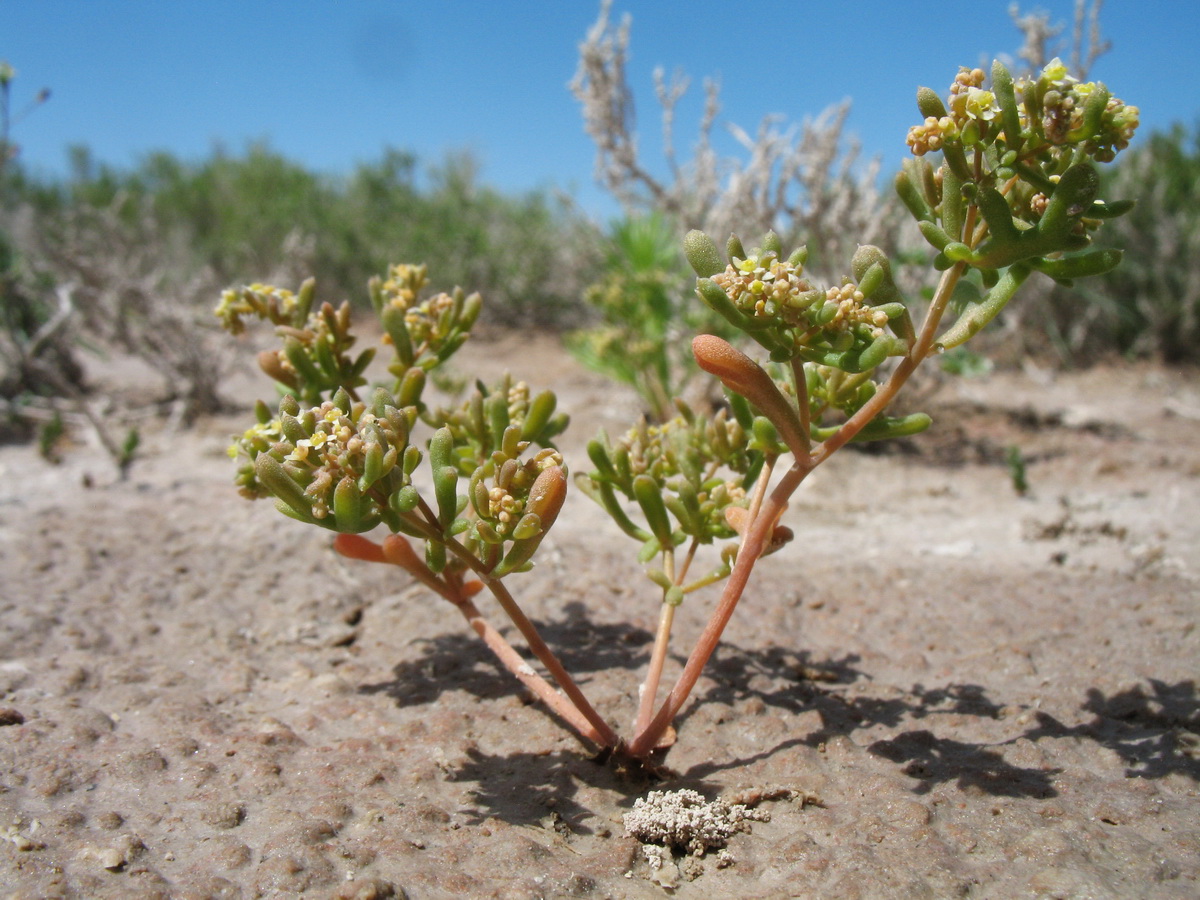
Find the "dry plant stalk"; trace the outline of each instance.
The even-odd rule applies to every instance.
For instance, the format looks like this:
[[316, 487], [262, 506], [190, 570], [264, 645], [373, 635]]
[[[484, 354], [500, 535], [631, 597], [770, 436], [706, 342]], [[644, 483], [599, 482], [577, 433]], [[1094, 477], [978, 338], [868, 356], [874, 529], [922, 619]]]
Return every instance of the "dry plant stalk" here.
[[691, 82], [679, 71], [668, 78], [660, 67], [654, 74], [656, 98], [660, 107], [667, 178], [662, 178], [639, 156], [633, 95], [626, 73], [631, 22], [627, 15], [615, 25], [611, 18], [611, 0], [604, 0], [598, 17], [580, 48], [579, 66], [570, 87], [581, 107], [586, 131], [596, 146], [596, 178], [617, 198], [627, 213], [654, 211], [685, 226], [721, 236], [738, 230], [754, 233], [776, 230], [787, 245], [805, 240], [811, 252], [814, 269], [825, 277], [836, 277], [836, 267], [853, 252], [858, 242], [879, 244], [892, 251], [898, 216], [878, 190], [879, 161], [860, 162], [861, 146], [845, 133], [849, 102], [830, 107], [814, 118], [790, 124], [781, 116], [766, 116], [753, 134], [732, 123], [726, 127], [746, 153], [743, 159], [721, 156], [712, 143], [720, 113], [719, 84], [710, 78], [704, 81], [705, 101], [691, 160], [681, 163], [675, 149], [676, 108]]

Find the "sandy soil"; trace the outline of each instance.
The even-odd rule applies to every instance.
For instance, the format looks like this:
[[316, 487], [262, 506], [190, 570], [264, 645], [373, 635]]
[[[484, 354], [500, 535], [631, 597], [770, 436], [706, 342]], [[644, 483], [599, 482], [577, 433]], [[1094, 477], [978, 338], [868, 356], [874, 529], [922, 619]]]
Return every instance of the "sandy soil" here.
[[[652, 785], [626, 783], [597, 763], [491, 659], [451, 607], [382, 567], [342, 560], [328, 549], [329, 538], [234, 495], [225, 445], [249, 414], [207, 420], [189, 432], [149, 429], [129, 481], [120, 482], [99, 450], [77, 444], [55, 468], [24, 446], [0, 447], [0, 895], [13, 898], [496, 897], [1182, 898], [1200, 896], [1200, 710], [1196, 683], [1200, 643], [1200, 376], [1150, 368], [1113, 368], [1049, 380], [1016, 373], [948, 386], [934, 398], [935, 429], [898, 454], [843, 453], [808, 482], [789, 511], [795, 545], [762, 563], [716, 661], [681, 717], [668, 788], [694, 788], [710, 799], [786, 790], [757, 808], [771, 817], [729, 840], [729, 860], [676, 858], [655, 875], [621, 818]], [[606, 717], [628, 724], [656, 613], [655, 591], [632, 559], [636, 548], [577, 494], [546, 544], [539, 567], [511, 585]], [[525, 345], [509, 338], [473, 345], [480, 367], [494, 373], [507, 363], [554, 387], [578, 416], [564, 449], [577, 469], [588, 465], [581, 446], [600, 425], [618, 432], [636, 408], [630, 397], [573, 366], [549, 339]], [[712, 597], [684, 605], [671, 671], [691, 646]], [[1014, 443], [1028, 460], [1029, 496], [1016, 495], [1002, 457]], [[264, 380], [239, 379], [237, 397], [270, 396]]]

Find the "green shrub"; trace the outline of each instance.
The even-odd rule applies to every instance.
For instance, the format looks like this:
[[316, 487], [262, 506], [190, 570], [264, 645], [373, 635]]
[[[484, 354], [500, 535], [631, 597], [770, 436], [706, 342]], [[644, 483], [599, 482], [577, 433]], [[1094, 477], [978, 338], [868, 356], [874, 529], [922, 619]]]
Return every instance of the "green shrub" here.
[[687, 337], [701, 330], [733, 334], [717, 314], [694, 303], [685, 261], [679, 250], [679, 238], [660, 214], [627, 218], [614, 224], [606, 244], [602, 278], [587, 288], [583, 300], [600, 315], [600, 323], [568, 334], [565, 343], [572, 354], [586, 366], [638, 391], [652, 420], [664, 423], [676, 413], [673, 398], [680, 395], [699, 370], [691, 356]]

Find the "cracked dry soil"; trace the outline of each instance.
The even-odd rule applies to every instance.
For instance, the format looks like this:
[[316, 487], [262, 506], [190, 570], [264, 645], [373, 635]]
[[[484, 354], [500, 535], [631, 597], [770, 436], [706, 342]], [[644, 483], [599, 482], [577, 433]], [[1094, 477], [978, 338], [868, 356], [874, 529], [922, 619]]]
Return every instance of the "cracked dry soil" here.
[[[452, 608], [388, 569], [336, 558], [328, 537], [234, 495], [225, 445], [250, 414], [207, 419], [188, 433], [149, 428], [128, 482], [118, 482], [100, 451], [78, 443], [55, 468], [25, 445], [0, 448], [0, 897], [22, 898], [399, 897], [664, 897], [621, 818], [650, 787], [695, 789], [711, 800], [767, 790], [769, 819], [729, 838], [728, 861], [678, 858], [675, 897], [996, 897], [1185, 898], [1200, 894], [1200, 703], [1197, 696], [1200, 604], [1200, 380], [1195, 372], [1116, 366], [1042, 382], [1018, 373], [944, 386], [929, 405], [935, 427], [898, 454], [842, 453], [804, 485], [786, 516], [796, 542], [760, 566], [715, 661], [679, 720], [679, 741], [666, 760], [679, 777], [664, 786], [627, 784], [599, 765], [489, 657]], [[655, 591], [632, 559], [637, 549], [576, 492], [543, 549], [537, 569], [511, 585], [605, 716], [628, 724], [657, 613]], [[508, 360], [536, 386], [552, 385], [577, 418], [563, 445], [570, 465], [586, 467], [583, 445], [599, 426], [619, 433], [637, 410], [633, 399], [573, 365], [552, 340], [499, 335], [467, 346], [486, 376]], [[705, 595], [681, 609], [671, 670], [688, 651], [714, 599]], [[1002, 458], [1016, 444], [1026, 458], [1030, 495], [1016, 496]], [[147, 376], [130, 365], [101, 373], [115, 389], [134, 389]], [[240, 402], [271, 394], [264, 380], [242, 376], [230, 388]]]

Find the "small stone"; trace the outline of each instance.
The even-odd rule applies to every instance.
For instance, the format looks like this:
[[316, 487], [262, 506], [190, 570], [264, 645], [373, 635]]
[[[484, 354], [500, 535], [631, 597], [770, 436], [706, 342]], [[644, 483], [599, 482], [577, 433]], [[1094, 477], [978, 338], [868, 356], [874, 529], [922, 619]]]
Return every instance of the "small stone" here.
[[126, 854], [120, 849], [113, 847], [100, 848], [90, 847], [85, 850], [83, 854], [86, 858], [91, 859], [98, 863], [100, 867], [110, 871], [116, 871], [122, 868], [127, 861]]
[[115, 830], [121, 827], [125, 821], [124, 817], [120, 813], [113, 811], [107, 811], [97, 816], [96, 823], [101, 829], [109, 831]]
[[238, 826], [245, 820], [246, 808], [242, 803], [231, 803], [212, 804], [201, 811], [201, 819], [207, 824], [215, 828], [224, 829], [230, 829]]
[[381, 879], [371, 878], [363, 878], [350, 881], [339, 887], [333, 895], [333, 900], [386, 900], [407, 900], [407, 894], [402, 888], [398, 888], [392, 883]]
[[45, 844], [19, 833], [15, 833], [10, 839], [18, 851], [26, 852], [36, 850], [40, 850], [45, 848]]

